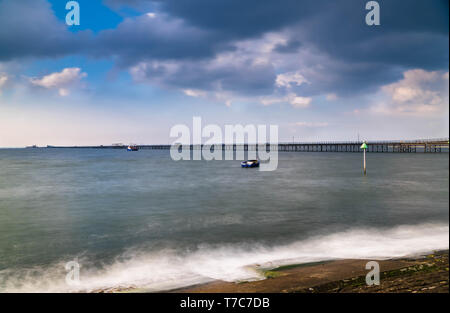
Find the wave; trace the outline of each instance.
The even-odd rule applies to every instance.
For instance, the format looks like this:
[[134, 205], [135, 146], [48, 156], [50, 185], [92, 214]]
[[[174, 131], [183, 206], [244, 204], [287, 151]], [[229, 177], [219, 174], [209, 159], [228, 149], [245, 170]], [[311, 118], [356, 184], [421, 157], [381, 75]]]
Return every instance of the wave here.
[[284, 245], [272, 247], [247, 243], [217, 246], [205, 244], [192, 251], [166, 250], [155, 252], [147, 252], [134, 248], [114, 260], [112, 264], [106, 265], [101, 268], [90, 266], [88, 260], [79, 259], [80, 269], [80, 284], [76, 286], [68, 286], [65, 281], [66, 273], [63, 262], [42, 268], [36, 268], [25, 270], [5, 270], [0, 272], [0, 292], [88, 292], [118, 288], [141, 288], [146, 291], [162, 291], [217, 280], [234, 282], [238, 281], [263, 279], [260, 268], [273, 268], [281, 265], [306, 263], [338, 259], [366, 259], [377, 260], [418, 255], [436, 250], [444, 250], [449, 248], [449, 226], [440, 224], [423, 224], [412, 226], [401, 226], [390, 229], [355, 229], [323, 236], [318, 236]]

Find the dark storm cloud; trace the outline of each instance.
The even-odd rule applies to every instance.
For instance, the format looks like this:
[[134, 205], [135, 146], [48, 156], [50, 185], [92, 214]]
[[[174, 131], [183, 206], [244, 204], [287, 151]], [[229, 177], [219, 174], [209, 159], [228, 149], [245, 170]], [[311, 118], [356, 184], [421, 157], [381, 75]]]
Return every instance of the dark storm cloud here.
[[[286, 30], [291, 34], [287, 43], [277, 45], [273, 51], [286, 54], [294, 53], [302, 47], [314, 47], [340, 64], [329, 64], [322, 74], [326, 79], [315, 80], [311, 78], [313, 84], [301, 86], [302, 91], [312, 95], [325, 91], [343, 93], [372, 90], [382, 84], [389, 83], [401, 78], [402, 72], [409, 68], [422, 68], [428, 70], [444, 69], [448, 67], [448, 0], [425, 1], [417, 0], [407, 2], [400, 0], [379, 1], [381, 9], [381, 27], [370, 27], [365, 24], [366, 0], [311, 1], [285, 0], [278, 1], [238, 0], [200, 0], [180, 1], [176, 0], [150, 1], [141, 0], [141, 5], [154, 3], [160, 11], [183, 20], [188, 24], [214, 34], [214, 39], [208, 41], [208, 46], [218, 48], [217, 42], [223, 43], [252, 38], [258, 38], [268, 32]], [[192, 52], [197, 56], [208, 57], [213, 50], [207, 48], [200, 51], [188, 50], [184, 57]], [[199, 47], [203, 47], [200, 43], [195, 43]]]
[[[287, 0], [275, 1], [243, 0], [195, 0], [185, 1], [173, 0], [147, 1], [141, 0], [140, 3], [156, 3], [159, 9], [171, 16], [176, 16], [190, 24], [217, 34], [217, 38], [229, 41], [257, 37], [265, 33], [291, 27], [295, 31], [298, 27], [298, 33], [302, 34], [301, 38], [294, 39], [284, 48], [292, 50], [301, 45], [302, 40], [314, 43], [323, 50], [337, 57], [352, 60], [380, 61], [389, 63], [421, 66], [422, 61], [426, 66], [442, 66], [449, 62], [445, 55], [448, 36], [449, 17], [448, 12], [449, 1], [445, 0], [424, 1], [420, 0], [405, 1], [397, 0], [379, 1], [381, 9], [381, 27], [368, 27], [365, 23], [365, 8], [366, 0], [311, 1]], [[283, 46], [279, 46], [278, 50], [283, 51]]]
[[448, 67], [448, 1], [403, 1], [399, 0], [379, 1], [381, 9], [381, 26], [369, 27], [365, 24], [365, 1], [361, 0], [351, 1], [331, 1], [327, 8], [323, 10], [319, 18], [310, 19], [299, 25], [302, 30], [302, 39], [315, 45], [321, 50], [337, 58], [351, 62], [362, 62], [379, 63], [409, 67], [419, 67], [429, 69]]
[[139, 65], [132, 70], [133, 76], [139, 81], [146, 81], [169, 87], [173, 87], [183, 89], [189, 89], [222, 92], [233, 92], [239, 94], [251, 95], [255, 96], [269, 94], [273, 92], [274, 84], [276, 77], [275, 70], [271, 64], [261, 64], [259, 65], [251, 64], [250, 60], [245, 60], [228, 63], [218, 64], [202, 61], [195, 61], [176, 63], [176, 67], [170, 66], [173, 64], [145, 63]]
[[[355, 34], [366, 35], [364, 19], [366, 13], [365, 6], [368, 0], [342, 0], [328, 1], [306, 0], [285, 0], [271, 1], [249, 0], [191, 0], [187, 1], [171, 0], [105, 0], [104, 2], [115, 7], [128, 5], [135, 8], [145, 10], [151, 5], [172, 16], [178, 17], [192, 24], [205, 29], [214, 30], [219, 30], [223, 33], [227, 33], [239, 38], [259, 35], [269, 31], [275, 31], [303, 20], [319, 19], [324, 28], [328, 28], [329, 32], [326, 38], [333, 39], [335, 34], [339, 35], [338, 40], [348, 34], [351, 39]], [[381, 11], [382, 31], [403, 31], [436, 32], [448, 35], [448, 27], [449, 19], [448, 14], [449, 4], [448, 0], [435, 0], [431, 1], [415, 0], [379, 0]], [[337, 20], [342, 27], [332, 28], [330, 23], [335, 26]]]
[[214, 56], [215, 52], [221, 49], [222, 40], [215, 37], [216, 34], [186, 24], [182, 20], [178, 20], [171, 19], [165, 16], [157, 15], [154, 18], [144, 15], [134, 19], [127, 19], [115, 29], [103, 31], [99, 34], [95, 47], [91, 51], [99, 56], [104, 55], [111, 55], [117, 58], [118, 62], [122, 65], [128, 66], [139, 61], [150, 60], [193, 59], [208, 58]]
[[393, 68], [387, 64], [365, 63], [359, 63], [349, 66], [348, 63], [330, 63], [322, 70], [308, 76], [309, 84], [305, 84], [291, 89], [304, 96], [314, 96], [326, 93], [328, 94], [332, 93], [344, 97], [350, 97], [359, 94], [376, 92], [380, 85], [384, 85], [401, 79], [403, 75], [403, 71]]
[[[448, 70], [448, 1], [408, 1], [391, 0], [387, 1], [379, 1], [381, 9], [381, 26], [375, 27], [369, 27], [364, 24], [365, 5], [366, 1], [334, 1], [327, 10], [322, 11], [321, 18], [310, 19], [299, 25], [302, 30], [300, 38], [339, 61], [340, 65], [330, 64], [328, 68], [329, 75], [336, 79], [321, 81], [321, 88], [340, 94], [348, 94], [372, 91], [381, 85], [388, 84], [401, 78], [403, 71], [413, 68], [419, 68], [427, 70]], [[308, 86], [312, 92], [319, 92], [318, 86], [314, 83]]]
[[201, 0], [186, 1], [170, 0], [154, 1], [159, 4], [161, 9], [170, 14], [181, 18], [194, 25], [204, 28], [218, 30], [225, 35], [238, 39], [258, 36], [266, 32], [279, 30], [284, 27], [296, 22], [310, 15], [317, 14], [317, 9], [324, 5], [317, 5], [318, 1], [308, 0], [299, 1], [295, 0], [268, 1], [252, 0], [221, 0], [217, 1]]
[[[268, 1], [262, 2], [258, 0], [237, 1], [233, 0], [221, 1], [196, 0], [184, 1], [164, 1], [136, 0], [132, 1], [116, 0], [105, 0], [104, 3], [114, 9], [119, 9], [128, 6], [134, 9], [140, 9], [143, 14], [152, 6], [158, 13], [162, 12], [169, 18], [181, 20], [185, 23], [163, 38], [160, 33], [149, 30], [151, 21], [143, 19], [134, 22], [108, 33], [109, 40], [100, 42], [106, 47], [118, 48], [123, 47], [122, 40], [137, 48], [132, 51], [136, 56], [129, 53], [130, 49], [126, 51], [124, 57], [140, 58], [173, 59], [194, 58], [193, 59], [213, 57], [216, 52], [233, 49], [231, 43], [242, 39], [257, 38], [267, 32], [276, 31], [314, 12], [314, 1], [310, 0], [300, 1], [296, 0]], [[164, 30], [164, 25], [156, 26], [156, 31]], [[192, 32], [185, 34], [185, 28], [191, 28]], [[293, 50], [295, 46], [289, 46], [285, 48]], [[146, 36], [150, 32], [155, 34], [151, 36]], [[147, 39], [143, 43], [142, 38]], [[157, 44], [160, 47], [154, 48]], [[146, 51], [151, 53], [141, 53]], [[130, 62], [124, 60], [126, 64]]]
[[[218, 54], [235, 50], [235, 43], [242, 40], [259, 39], [268, 33], [283, 32], [288, 36], [286, 44], [276, 44], [273, 52], [287, 58], [296, 58], [296, 54], [303, 49], [312, 50], [327, 56], [326, 64], [311, 64], [316, 70], [309, 73], [310, 84], [297, 87], [301, 91], [311, 95], [330, 92], [343, 93], [370, 90], [400, 78], [403, 71], [412, 68], [420, 68], [428, 70], [448, 69], [448, 1], [442, 0], [426, 1], [381, 0], [381, 26], [371, 28], [365, 24], [365, 0], [339, 0], [335, 1], [289, 0], [268, 1], [254, 0], [132, 0], [105, 0], [104, 3], [117, 10], [127, 5], [143, 13], [140, 17], [127, 19], [115, 29], [102, 31], [94, 37], [88, 34], [68, 32], [63, 24], [55, 19], [45, 0], [0, 0], [0, 61], [28, 57], [53, 57], [78, 53], [99, 57], [112, 58], [122, 67], [129, 67], [144, 62], [175, 62], [177, 69], [170, 72], [148, 66], [144, 72], [152, 75], [151, 81], [157, 80], [166, 85], [212, 90], [217, 89], [239, 93], [251, 94], [272, 92], [277, 70], [270, 65], [253, 65], [250, 54], [241, 56], [247, 60], [216, 67], [210, 65]], [[157, 14], [153, 17], [145, 15], [150, 8]], [[302, 68], [283, 69], [294, 71]]]
[[25, 57], [53, 57], [62, 56], [80, 51], [89, 38], [89, 33], [80, 33], [76, 36], [72, 33], [68, 32], [63, 24], [58, 21], [51, 10], [50, 4], [44, 0], [0, 0], [0, 62]]

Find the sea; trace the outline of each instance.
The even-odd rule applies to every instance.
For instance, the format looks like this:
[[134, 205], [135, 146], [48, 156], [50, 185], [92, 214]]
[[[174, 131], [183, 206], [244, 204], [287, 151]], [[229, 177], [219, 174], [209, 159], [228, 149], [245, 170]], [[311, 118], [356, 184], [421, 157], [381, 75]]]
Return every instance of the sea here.
[[167, 150], [142, 150], [132, 153], [121, 149], [37, 149], [0, 149], [0, 292], [93, 292], [103, 290], [133, 289], [143, 291], [164, 291], [216, 280], [235, 282], [262, 279], [261, 270], [278, 266], [350, 258], [376, 260], [418, 255], [449, 248], [449, 153], [367, 153], [367, 176], [362, 175], [362, 153], [279, 152], [278, 169], [268, 172], [252, 168], [241, 168], [240, 161], [173, 161]]

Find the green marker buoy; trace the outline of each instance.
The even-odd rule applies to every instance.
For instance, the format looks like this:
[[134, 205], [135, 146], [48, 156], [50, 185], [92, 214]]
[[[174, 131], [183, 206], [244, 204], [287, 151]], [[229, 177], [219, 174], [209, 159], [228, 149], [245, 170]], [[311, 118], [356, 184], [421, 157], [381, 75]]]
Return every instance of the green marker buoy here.
[[363, 143], [360, 148], [363, 149], [364, 161], [364, 175], [366, 175], [366, 151], [368, 147], [365, 140], [364, 142], [363, 140]]

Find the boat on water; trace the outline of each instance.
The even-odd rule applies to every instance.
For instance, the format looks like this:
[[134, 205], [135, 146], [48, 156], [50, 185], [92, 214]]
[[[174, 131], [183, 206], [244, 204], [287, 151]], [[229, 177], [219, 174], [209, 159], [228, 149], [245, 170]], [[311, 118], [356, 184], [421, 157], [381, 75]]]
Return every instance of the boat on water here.
[[26, 146], [26, 148], [38, 148], [38, 146], [37, 145], [34, 145], [30, 146]]
[[246, 168], [248, 168], [259, 167], [260, 163], [259, 164], [259, 160], [249, 160], [241, 162], [241, 167]]
[[127, 147], [127, 151], [138, 151], [139, 149], [140, 148], [136, 145], [130, 145]]

